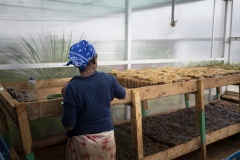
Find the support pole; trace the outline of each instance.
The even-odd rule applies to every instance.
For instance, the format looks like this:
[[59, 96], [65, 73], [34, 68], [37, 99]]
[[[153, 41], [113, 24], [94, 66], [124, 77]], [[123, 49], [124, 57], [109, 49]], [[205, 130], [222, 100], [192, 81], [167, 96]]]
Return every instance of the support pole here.
[[[232, 37], [232, 31], [233, 17], [233, 3], [234, 3], [232, 0], [231, 8], [231, 12], [230, 25], [230, 30], [229, 37]], [[228, 54], [228, 62], [231, 62], [231, 41], [229, 41], [229, 45]]]
[[133, 105], [131, 108], [131, 120], [132, 134], [134, 138], [132, 139], [135, 141], [134, 145], [136, 153], [136, 156], [137, 160], [139, 160], [143, 158], [143, 145], [142, 128], [142, 119], [141, 104], [140, 95], [139, 91], [133, 89], [132, 91], [132, 95]]
[[222, 57], [224, 57], [224, 61], [228, 60], [228, 51], [229, 43], [227, 37], [226, 39], [227, 35], [227, 28], [229, 28], [229, 25], [227, 25], [228, 23], [227, 24], [228, 18], [227, 20], [228, 10], [228, 0], [226, 0], [225, 3], [224, 19], [224, 23], [223, 36], [223, 40]]
[[197, 105], [195, 106], [199, 109], [200, 127], [200, 144], [201, 146], [200, 145], [201, 151], [201, 158], [202, 160], [206, 160], [207, 159], [206, 144], [206, 139], [205, 122], [205, 114], [204, 97], [204, 81], [203, 79], [199, 79], [197, 83], [198, 83], [198, 96], [196, 96], [197, 100], [196, 99]]
[[189, 106], [189, 101], [190, 97], [189, 99], [190, 95], [189, 93], [185, 93], [184, 95], [185, 99], [185, 105], [187, 109]]
[[142, 114], [143, 118], [145, 116], [147, 116], [147, 112], [148, 108], [147, 100], [143, 100], [145, 101], [141, 101]]
[[239, 110], [238, 110], [240, 114], [240, 82], [239, 84]]
[[199, 122], [200, 118], [200, 116], [199, 118], [200, 113], [198, 105], [199, 101], [199, 97], [198, 99], [199, 95], [197, 91], [195, 94], [195, 103], [196, 117], [196, 127], [198, 131], [199, 129], [200, 125], [199, 127], [200, 121]]
[[216, 0], [214, 0], [213, 11], [213, 17], [212, 32], [212, 36], [211, 51], [211, 58], [214, 58], [214, 54], [213, 56], [214, 52], [214, 48], [215, 34], [215, 8]]
[[128, 67], [126, 68], [131, 69], [131, 0], [125, 0], [125, 51], [128, 63]]
[[26, 159], [27, 160], [34, 160], [34, 153], [32, 153], [32, 140], [31, 133], [30, 129], [28, 116], [27, 112], [27, 108], [25, 104], [25, 103], [21, 102], [23, 103], [18, 103], [16, 106], [16, 110], [18, 122], [19, 128], [20, 133], [23, 147], [24, 152]]
[[220, 100], [220, 96], [222, 92], [222, 88], [221, 87], [217, 87], [216, 90], [216, 99], [219, 100]]

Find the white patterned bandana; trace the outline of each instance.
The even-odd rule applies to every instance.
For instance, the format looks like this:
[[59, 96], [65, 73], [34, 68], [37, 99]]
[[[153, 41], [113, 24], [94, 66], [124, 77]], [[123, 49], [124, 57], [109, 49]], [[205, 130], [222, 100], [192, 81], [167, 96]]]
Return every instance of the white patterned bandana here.
[[96, 54], [96, 52], [93, 46], [88, 41], [84, 40], [81, 41], [71, 46], [70, 49], [68, 57], [71, 60], [65, 65], [71, 65], [71, 64], [78, 68], [79, 68], [80, 71], [83, 71], [86, 66], [87, 66], [89, 62]]

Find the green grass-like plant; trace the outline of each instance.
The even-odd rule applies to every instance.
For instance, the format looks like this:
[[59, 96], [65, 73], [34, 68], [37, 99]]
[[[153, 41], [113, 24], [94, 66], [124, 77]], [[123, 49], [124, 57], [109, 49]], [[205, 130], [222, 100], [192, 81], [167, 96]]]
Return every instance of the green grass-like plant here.
[[216, 68], [220, 68], [230, 70], [240, 70], [240, 61], [239, 63], [219, 61], [215, 60], [211, 61], [205, 61], [195, 62], [191, 62], [186, 66], [189, 67], [203, 67]]
[[[43, 39], [40, 35], [38, 38], [34, 38], [29, 34], [29, 39], [20, 36], [20, 41], [22, 45], [23, 49], [19, 48], [15, 48], [9, 45], [10, 53], [6, 53], [1, 51], [0, 52], [1, 53], [8, 57], [7, 62], [11, 64], [27, 64], [46, 63], [50, 63], [65, 62], [69, 61], [67, 57], [68, 53], [72, 40], [72, 32], [69, 37], [65, 37], [64, 32], [63, 35], [60, 39], [55, 36], [51, 34]], [[43, 79], [50, 79], [57, 78], [70, 77], [75, 75], [79, 73], [77, 69], [73, 67], [60, 67], [58, 68], [31, 68], [27, 69], [7, 70], [2, 70], [0, 73], [0, 82], [11, 81], [25, 81], [31, 76], [38, 80]], [[80, 40], [84, 38], [82, 34]]]

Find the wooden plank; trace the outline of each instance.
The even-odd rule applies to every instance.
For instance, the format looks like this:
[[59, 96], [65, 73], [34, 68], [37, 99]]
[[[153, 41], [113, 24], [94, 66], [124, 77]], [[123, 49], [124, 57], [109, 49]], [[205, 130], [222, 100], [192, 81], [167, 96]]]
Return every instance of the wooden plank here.
[[32, 145], [32, 139], [29, 125], [29, 121], [27, 112], [27, 108], [25, 104], [25, 103], [21, 102], [23, 103], [20, 103], [16, 106], [16, 110], [18, 121], [19, 128], [22, 142], [25, 155], [27, 155], [31, 153]]
[[218, 87], [225, 86], [232, 84], [236, 84], [240, 83], [240, 74], [234, 74], [236, 75], [232, 75], [216, 78], [206, 78], [204, 81], [204, 89], [214, 88]]
[[227, 127], [220, 129], [216, 131], [211, 132], [206, 135], [206, 143], [207, 145], [213, 143], [222, 139], [238, 133], [240, 133], [240, 123], [232, 125], [231, 125]]
[[43, 101], [38, 102], [39, 106], [39, 114], [40, 118], [42, 118], [54, 116], [60, 115], [62, 114], [62, 110], [63, 108], [61, 104], [62, 99], [55, 99], [51, 100]]
[[196, 92], [197, 90], [197, 80], [191, 80], [191, 81], [175, 83], [161, 85], [153, 86], [144, 87], [140, 88], [136, 88], [141, 94], [141, 100], [147, 100], [157, 98], [164, 97], [172, 95], [181, 94], [191, 92]]
[[28, 89], [27, 86], [27, 82], [28, 80], [21, 82], [6, 82], [2, 83], [2, 85], [6, 90], [8, 86], [12, 86], [13, 88], [17, 90], [20, 89], [24, 89], [24, 90]]
[[[54, 94], [61, 93], [61, 88], [67, 84], [71, 78], [58, 78], [60, 79], [55, 79], [41, 80], [37, 80], [37, 85], [38, 99], [46, 99], [46, 96], [49, 94]], [[24, 81], [26, 82], [16, 82], [6, 83], [2, 83], [2, 86], [6, 89], [7, 86], [12, 86], [16, 89], [23, 89], [27, 90], [27, 82], [28, 80]]]
[[[169, 159], [173, 159], [191, 152], [200, 148], [200, 142], [199, 137], [193, 139], [192, 140], [187, 142], [171, 148], [155, 154], [148, 156], [143, 158], [143, 160], [152, 160]], [[222, 129], [211, 132], [206, 135], [206, 143], [207, 145], [235, 134], [238, 133], [240, 133], [240, 123], [236, 124], [223, 128]], [[198, 159], [198, 157], [195, 158]]]
[[[61, 104], [62, 98], [58, 98], [60, 99], [44, 100], [40, 100], [36, 102], [28, 102], [26, 103], [29, 119], [30, 120], [31, 120], [48, 117], [60, 115], [62, 114], [62, 108]], [[126, 98], [121, 100], [116, 98], [111, 102], [111, 106], [115, 105], [124, 104], [129, 104], [132, 102], [131, 97], [131, 91], [130, 89], [126, 89]]]
[[50, 94], [61, 94], [61, 91], [64, 86], [66, 86], [66, 84], [72, 79], [70, 78], [62, 78], [60, 79], [43, 80], [41, 80], [37, 81], [38, 95], [38, 99], [41, 100], [47, 99], [47, 96]]
[[53, 94], [61, 94], [61, 89], [62, 91], [63, 86], [59, 86], [59, 87], [44, 88], [39, 89], [38, 92], [38, 99], [41, 100], [46, 100], [48, 95]]
[[[0, 99], [3, 104], [10, 110], [11, 108], [15, 107], [16, 103], [18, 103], [18, 101], [17, 100], [12, 98], [12, 96], [8, 93], [6, 89], [4, 87], [4, 90], [0, 91]], [[3, 87], [1, 83], [0, 86], [1, 87]]]
[[134, 121], [135, 126], [131, 126], [135, 129], [131, 130], [135, 132], [133, 134], [134, 136], [136, 141], [134, 147], [135, 145], [136, 152], [137, 156], [136, 154], [137, 159], [142, 159], [143, 157], [143, 147], [142, 130], [142, 120], [141, 103], [140, 95], [139, 91], [135, 90], [132, 90], [132, 98], [133, 102], [132, 111], [133, 112], [132, 114], [131, 121]]
[[56, 88], [65, 86], [71, 79], [72, 78], [57, 78], [59, 79], [55, 79], [41, 80], [37, 80], [37, 89], [39, 90], [47, 88]]
[[221, 101], [222, 100], [234, 103], [237, 103], [238, 105], [239, 101], [239, 94], [234, 93], [236, 94], [232, 93], [226, 93], [220, 96]]
[[26, 103], [28, 115], [29, 116], [29, 120], [34, 120], [36, 119], [48, 117], [61, 115], [62, 113], [62, 104], [61, 106], [62, 99], [54, 99], [50, 100], [44, 100], [36, 102], [32, 102]]
[[132, 101], [131, 93], [131, 89], [126, 89], [125, 87], [126, 93], [126, 98], [124, 99], [119, 99], [115, 98], [111, 101], [110, 105], [111, 103], [111, 106], [123, 104], [130, 104]]
[[200, 145], [199, 138], [195, 138], [190, 141], [171, 148], [155, 154], [148, 156], [143, 158], [143, 160], [158, 160], [173, 159], [188, 153], [198, 149]]
[[[155, 86], [142, 87], [146, 84], [145, 83], [144, 81], [141, 81], [141, 88], [136, 88], [140, 91], [141, 95], [141, 100], [145, 100], [163, 97], [179, 94], [191, 92], [196, 92], [197, 90], [197, 80], [190, 80], [190, 81], [175, 83], [161, 85]], [[238, 74], [234, 75], [232, 75], [224, 77], [218, 78], [208, 78], [204, 79], [204, 89], [220, 87], [221, 86], [225, 86], [231, 84], [235, 84], [240, 82], [240, 75]]]
[[27, 107], [27, 111], [29, 119], [29, 120], [33, 120], [38, 119], [40, 118], [39, 107], [39, 103], [37, 102], [28, 102], [30, 103], [25, 103], [26, 107]]

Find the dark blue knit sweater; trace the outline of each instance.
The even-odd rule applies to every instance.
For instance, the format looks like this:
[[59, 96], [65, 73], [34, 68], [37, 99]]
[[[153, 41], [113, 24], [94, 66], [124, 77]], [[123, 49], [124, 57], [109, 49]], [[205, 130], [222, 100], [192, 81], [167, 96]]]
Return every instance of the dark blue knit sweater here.
[[94, 74], [88, 77], [75, 76], [67, 85], [65, 94], [64, 99], [64, 108], [62, 118], [62, 122], [65, 127], [75, 127], [67, 133], [68, 137], [80, 135], [100, 133], [105, 131], [109, 131], [114, 129], [113, 123], [112, 123], [110, 107], [110, 103], [115, 97], [121, 99], [125, 97], [126, 93], [125, 89], [119, 84], [113, 75], [108, 74], [96, 71]]

